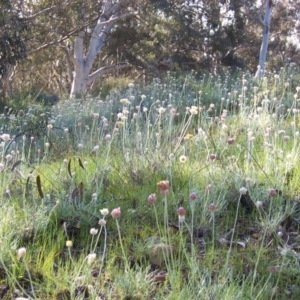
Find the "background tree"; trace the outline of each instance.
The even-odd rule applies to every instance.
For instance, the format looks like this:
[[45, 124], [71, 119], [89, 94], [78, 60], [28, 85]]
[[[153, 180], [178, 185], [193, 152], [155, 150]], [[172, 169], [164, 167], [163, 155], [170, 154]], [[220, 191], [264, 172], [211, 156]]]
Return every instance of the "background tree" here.
[[24, 33], [29, 29], [28, 22], [22, 16], [21, 11], [19, 8], [21, 3], [17, 1], [5, 0], [1, 0], [0, 21], [0, 93], [3, 98], [6, 94], [9, 84], [9, 79], [11, 75], [12, 69], [17, 63], [19, 61], [25, 57], [26, 53], [26, 49], [24, 39]]
[[[262, 27], [258, 16], [259, 8], [255, 1], [249, 0], [196, 0], [192, 1], [164, 0], [118, 0], [113, 1], [79, 0], [64, 1], [60, 0], [39, 0], [32, 2], [28, 0], [22, 10], [22, 15], [33, 22], [31, 31], [26, 32], [28, 58], [17, 67], [14, 78], [14, 89], [36, 86], [35, 92], [44, 91], [61, 95], [91, 92], [102, 82], [98, 78], [106, 74], [127, 74], [135, 77], [142, 74], [158, 76], [163, 70], [184, 70], [197, 69], [202, 71], [217, 72], [223, 68], [245, 68], [256, 72], [262, 33]], [[272, 29], [269, 40], [268, 69], [280, 67], [288, 62], [288, 58], [292, 61], [299, 61], [299, 51], [297, 51], [299, 4], [296, 0], [277, 1], [272, 13]], [[127, 68], [128, 62], [133, 68]]]

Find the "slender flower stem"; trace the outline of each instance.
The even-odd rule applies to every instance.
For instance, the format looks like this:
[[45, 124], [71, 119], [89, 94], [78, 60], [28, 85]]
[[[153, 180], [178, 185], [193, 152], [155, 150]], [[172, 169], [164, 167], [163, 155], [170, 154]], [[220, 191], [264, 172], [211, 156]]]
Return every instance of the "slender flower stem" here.
[[161, 236], [161, 231], [160, 226], [158, 221], [158, 217], [157, 210], [155, 204], [153, 204], [156, 221], [156, 223], [159, 233], [160, 238]]
[[72, 265], [74, 265], [74, 263], [71, 253], [71, 247], [68, 247], [69, 258], [70, 258]]
[[212, 240], [212, 251], [214, 254], [215, 239], [215, 214], [213, 211], [212, 216], [213, 225]]
[[191, 206], [191, 212], [192, 216], [191, 221], [191, 241], [192, 251], [194, 247], [192, 246], [194, 246], [193, 243], [194, 245], [193, 240], [193, 232], [194, 216], [194, 203], [195, 205], [194, 201], [192, 201]]
[[262, 241], [260, 247], [258, 255], [255, 266], [254, 271], [253, 278], [251, 286], [251, 292], [250, 294], [252, 295], [253, 290], [255, 282], [255, 281], [257, 274], [257, 268], [260, 261], [260, 257], [262, 252], [263, 247], [265, 238], [266, 236], [267, 231], [267, 227], [266, 225]]
[[123, 258], [125, 261], [125, 270], [128, 271], [129, 271], [129, 267], [128, 260], [126, 256], [125, 251], [123, 245], [120, 229], [119, 223], [117, 218], [116, 217], [116, 222], [117, 226], [119, 239], [122, 252], [123, 256]]
[[[94, 235], [92, 235], [92, 241], [91, 240], [90, 253], [94, 253], [96, 247], [96, 245], [95, 246], [94, 250], [92, 250], [93, 248]], [[97, 244], [97, 243], [96, 244]]]
[[23, 258], [23, 260], [28, 276], [32, 292], [32, 294], [34, 298], [34, 299], [38, 299], [37, 298], [35, 294], [33, 285], [30, 272], [25, 258]]
[[95, 253], [98, 242], [103, 228], [104, 227], [106, 226], [101, 226], [100, 229], [99, 233], [98, 233], [94, 248], [93, 249], [92, 251], [93, 238], [92, 240], [91, 247], [91, 253]]
[[[106, 255], [107, 239], [107, 233], [106, 226], [104, 226], [104, 244], [103, 251], [101, 259], [101, 268], [102, 268], [104, 260]], [[99, 273], [100, 275], [100, 272]]]
[[232, 248], [232, 245], [235, 233], [237, 221], [239, 209], [241, 197], [242, 197], [242, 194], [240, 194], [239, 200], [238, 200], [236, 212], [234, 224], [233, 230], [230, 242], [230, 246], [227, 254], [226, 260], [225, 269], [227, 269], [230, 256]]

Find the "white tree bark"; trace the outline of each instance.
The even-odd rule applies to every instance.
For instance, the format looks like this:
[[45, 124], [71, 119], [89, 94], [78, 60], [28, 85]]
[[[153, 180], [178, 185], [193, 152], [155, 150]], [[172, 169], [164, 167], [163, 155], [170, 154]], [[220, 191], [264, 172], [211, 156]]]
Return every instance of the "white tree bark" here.
[[106, 0], [103, 5], [102, 12], [99, 17], [91, 35], [88, 50], [84, 56], [84, 37], [85, 33], [84, 30], [80, 31], [75, 38], [74, 45], [74, 70], [73, 79], [70, 97], [74, 97], [79, 94], [83, 94], [86, 90], [87, 86], [91, 84], [95, 79], [115, 69], [127, 67], [129, 65], [125, 63], [102, 67], [92, 73], [91, 71], [95, 58], [101, 51], [105, 43], [106, 38], [114, 24], [119, 20], [137, 14], [137, 12], [128, 12], [120, 15], [121, 4], [126, 4], [129, 0], [117, 0], [119, 1]]
[[[273, 6], [272, 0], [265, 0], [261, 7], [262, 10], [264, 4], [265, 6], [266, 4], [266, 9], [264, 18], [263, 22], [261, 19], [261, 21], [263, 25], [263, 36], [262, 43], [260, 51], [259, 62], [257, 71], [255, 76], [259, 78], [260, 79], [264, 76], [265, 70], [265, 65], [267, 56], [267, 52], [269, 40], [270, 26], [271, 15]], [[261, 12], [261, 10], [260, 9], [260, 14]]]

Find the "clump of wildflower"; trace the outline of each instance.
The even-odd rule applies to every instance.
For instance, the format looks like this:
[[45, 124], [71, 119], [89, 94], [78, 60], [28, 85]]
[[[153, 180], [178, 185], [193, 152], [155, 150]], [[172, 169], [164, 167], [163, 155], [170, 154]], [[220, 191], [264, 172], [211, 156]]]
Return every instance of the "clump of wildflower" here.
[[239, 191], [241, 195], [246, 195], [248, 191], [247, 188], [243, 187], [241, 187]]
[[276, 189], [269, 189], [268, 192], [269, 196], [273, 197], [277, 195], [277, 193]]
[[212, 202], [209, 206], [209, 211], [211, 212], [215, 212], [217, 208], [215, 204], [213, 203]]
[[103, 227], [104, 226], [106, 225], [106, 220], [102, 218], [102, 220], [101, 218], [98, 222], [99, 225]]
[[186, 212], [185, 208], [183, 207], [179, 207], [177, 210], [178, 217], [179, 216], [185, 216]]
[[107, 216], [109, 214], [109, 210], [106, 208], [102, 209], [101, 208], [100, 212], [102, 216]]
[[180, 227], [180, 223], [184, 222], [185, 218], [185, 212], [186, 212], [184, 208], [183, 207], [179, 207], [177, 211], [179, 224]]
[[193, 201], [197, 199], [198, 197], [198, 195], [194, 192], [193, 192], [189, 194], [189, 199]]
[[160, 190], [165, 190], [169, 189], [170, 185], [168, 180], [165, 180], [158, 182], [157, 185]]
[[124, 98], [120, 100], [121, 104], [128, 105], [130, 104], [129, 100], [126, 98]]
[[181, 155], [179, 158], [179, 160], [182, 164], [183, 163], [187, 162], [187, 157], [185, 155]]
[[90, 234], [93, 235], [97, 235], [98, 231], [97, 229], [93, 228], [90, 229]]
[[167, 110], [163, 107], [159, 107], [158, 112], [160, 114], [162, 114]]
[[198, 107], [194, 106], [192, 106], [189, 111], [192, 115], [194, 115], [198, 114]]
[[156, 194], [152, 193], [154, 194], [150, 194], [148, 197], [148, 202], [152, 204], [153, 203], [156, 201]]
[[216, 154], [213, 154], [213, 153], [209, 155], [209, 159], [214, 160], [216, 159]]
[[73, 242], [71, 240], [67, 240], [66, 243], [66, 247], [68, 247], [69, 248], [73, 246]]
[[121, 215], [121, 211], [120, 207], [113, 209], [111, 213], [111, 216], [114, 218], [119, 218]]
[[165, 180], [158, 182], [157, 185], [160, 191], [160, 194], [164, 196], [168, 195], [169, 191], [169, 187], [170, 187], [169, 181]]
[[87, 258], [87, 263], [90, 265], [94, 263], [96, 259], [96, 254], [94, 253], [92, 253], [88, 255]]
[[7, 161], [11, 161], [13, 157], [12, 156], [11, 154], [7, 154], [5, 157]]
[[49, 129], [53, 129], [53, 125], [52, 124], [48, 124], [47, 127]]
[[20, 258], [22, 258], [26, 256], [26, 248], [24, 247], [20, 248], [17, 250], [17, 256]]
[[7, 141], [10, 140], [10, 135], [8, 134], [2, 134], [1, 137], [3, 141]]
[[233, 138], [229, 138], [227, 141], [228, 144], [231, 145], [235, 143], [235, 139]]

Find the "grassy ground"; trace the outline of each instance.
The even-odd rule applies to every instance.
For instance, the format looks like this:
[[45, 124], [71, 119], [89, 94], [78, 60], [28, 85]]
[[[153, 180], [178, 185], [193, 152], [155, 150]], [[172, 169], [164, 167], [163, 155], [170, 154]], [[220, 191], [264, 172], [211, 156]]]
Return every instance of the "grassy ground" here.
[[0, 212], [0, 299], [297, 299], [300, 291], [299, 262], [299, 162], [299, 112], [300, 88], [291, 71], [282, 70], [277, 74], [270, 74], [260, 82], [247, 73], [199, 78], [198, 74], [191, 73], [181, 80], [169, 75], [162, 79], [154, 79], [152, 85], [130, 84], [125, 93], [114, 91], [105, 99], [98, 98], [60, 101], [52, 110], [45, 111], [35, 105], [26, 111], [6, 111], [0, 118], [1, 135]]

